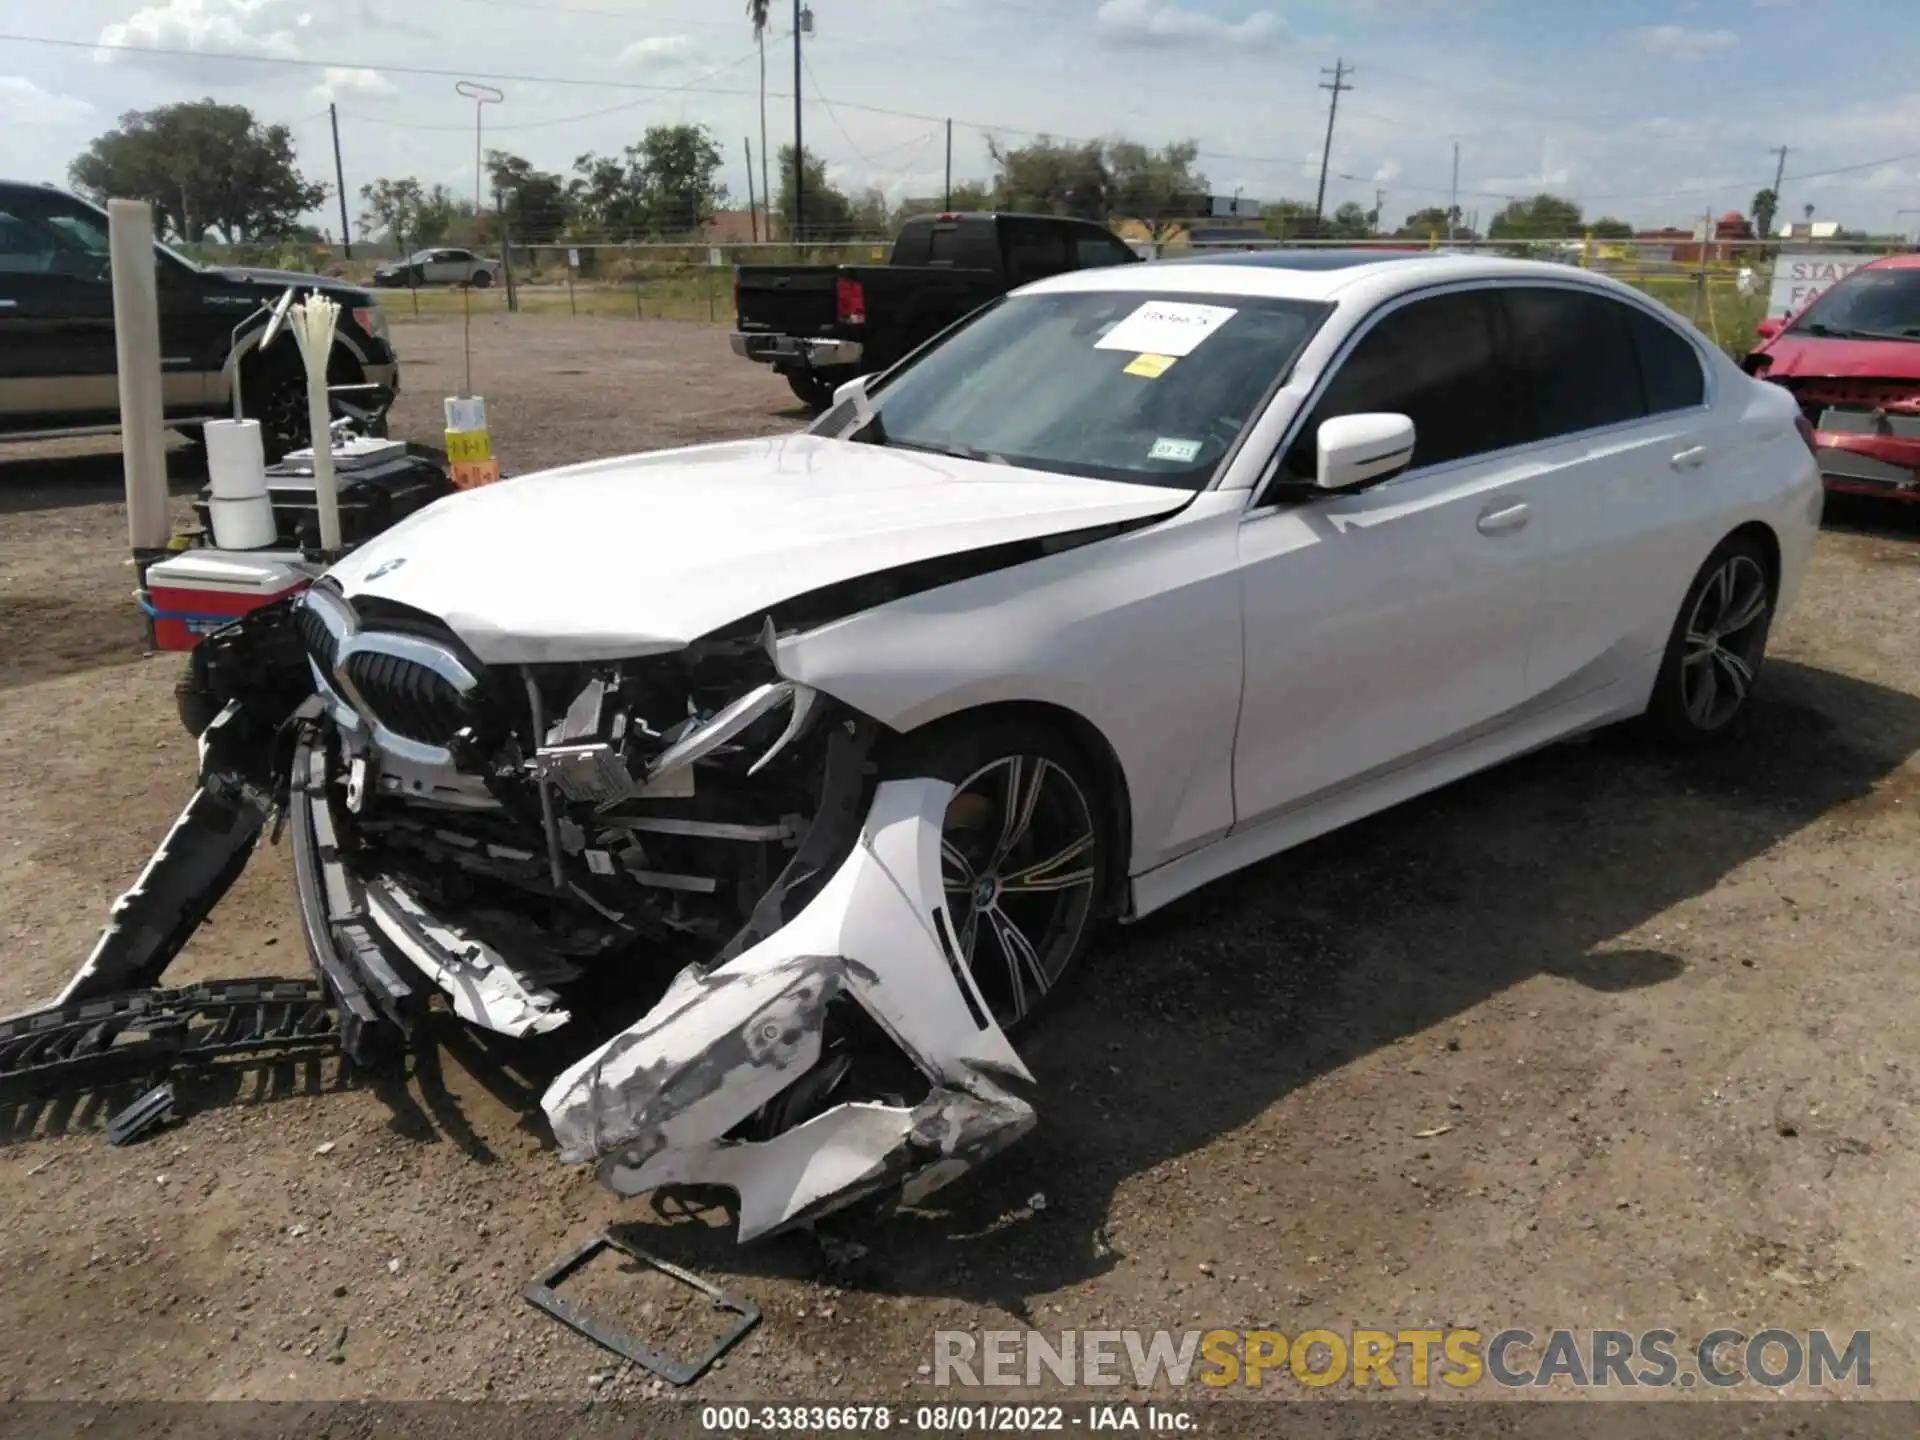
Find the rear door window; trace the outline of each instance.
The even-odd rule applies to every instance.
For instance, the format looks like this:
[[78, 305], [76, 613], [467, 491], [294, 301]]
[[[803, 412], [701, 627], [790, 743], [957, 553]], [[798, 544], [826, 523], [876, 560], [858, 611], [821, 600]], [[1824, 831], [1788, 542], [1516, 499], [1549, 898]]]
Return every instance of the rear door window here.
[[1694, 346], [1672, 326], [1638, 309], [1628, 308], [1628, 326], [1636, 354], [1650, 414], [1660, 414], [1699, 406], [1705, 403], [1705, 380], [1700, 358]]
[[1647, 412], [1639, 367], [1629, 327], [1630, 308], [1606, 296], [1578, 289], [1542, 286], [1514, 286], [1500, 291], [1514, 365], [1525, 379], [1531, 402], [1532, 421], [1528, 439], [1546, 440], [1642, 418]]
[[1001, 223], [1007, 277], [1011, 286], [1016, 287], [1072, 268], [1066, 227], [1030, 221], [1009, 220]]

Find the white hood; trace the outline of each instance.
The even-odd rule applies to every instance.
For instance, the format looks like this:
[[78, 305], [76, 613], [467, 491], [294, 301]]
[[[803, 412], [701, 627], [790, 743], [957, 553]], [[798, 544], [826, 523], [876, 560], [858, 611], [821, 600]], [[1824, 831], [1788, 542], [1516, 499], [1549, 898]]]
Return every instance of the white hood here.
[[377, 596], [439, 616], [489, 664], [608, 659], [677, 649], [714, 629], [820, 587], [913, 562], [1084, 528], [1172, 513], [1191, 497], [1186, 491], [1059, 475], [801, 434], [599, 461], [514, 479], [440, 500], [355, 551], [330, 572], [348, 596]]

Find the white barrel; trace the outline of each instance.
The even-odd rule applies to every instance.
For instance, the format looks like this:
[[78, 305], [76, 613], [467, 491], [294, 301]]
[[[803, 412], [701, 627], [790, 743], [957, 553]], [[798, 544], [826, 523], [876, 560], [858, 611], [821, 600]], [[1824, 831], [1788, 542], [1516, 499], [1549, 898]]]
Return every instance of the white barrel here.
[[265, 494], [241, 498], [212, 498], [209, 503], [215, 546], [224, 550], [252, 550], [272, 546], [277, 541], [277, 530], [270, 499]]
[[210, 420], [203, 427], [212, 497], [218, 500], [241, 500], [268, 495], [261, 425], [258, 420]]

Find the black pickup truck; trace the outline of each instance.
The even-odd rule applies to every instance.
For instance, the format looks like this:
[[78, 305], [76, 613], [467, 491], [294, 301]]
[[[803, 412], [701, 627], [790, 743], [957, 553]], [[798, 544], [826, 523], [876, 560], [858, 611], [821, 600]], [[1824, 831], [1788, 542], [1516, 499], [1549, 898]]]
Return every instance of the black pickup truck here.
[[[336, 387], [374, 387], [377, 425], [398, 386], [398, 361], [374, 295], [342, 281], [282, 271], [200, 265], [156, 243], [164, 417], [170, 426], [196, 439], [200, 421], [232, 415], [231, 388], [237, 375], [244, 412], [262, 423], [269, 459], [309, 441], [306, 378], [290, 332], [283, 328], [268, 351], [259, 351], [267, 322], [261, 308], [288, 290], [325, 293], [342, 306], [328, 379]], [[107, 430], [118, 424], [117, 358], [106, 212], [82, 199], [46, 185], [0, 180], [0, 439]]]
[[826, 408], [836, 387], [854, 377], [884, 369], [980, 305], [1022, 285], [1060, 272], [1133, 262], [1139, 258], [1126, 243], [1098, 224], [1059, 217], [993, 213], [945, 213], [912, 217], [901, 228], [886, 264], [823, 266], [769, 265], [737, 267], [734, 295], [738, 329], [730, 338], [734, 352], [784, 374], [797, 397], [815, 410]]

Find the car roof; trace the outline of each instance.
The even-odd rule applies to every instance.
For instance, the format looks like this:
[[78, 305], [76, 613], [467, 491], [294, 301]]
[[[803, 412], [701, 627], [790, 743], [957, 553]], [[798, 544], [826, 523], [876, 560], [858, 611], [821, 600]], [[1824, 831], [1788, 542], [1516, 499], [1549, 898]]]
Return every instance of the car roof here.
[[1880, 257], [1869, 262], [1863, 269], [1899, 269], [1920, 268], [1920, 253], [1906, 253]]
[[1448, 251], [1373, 251], [1296, 249], [1232, 252], [1066, 272], [1025, 286], [1018, 294], [1108, 290], [1256, 296], [1373, 305], [1404, 292], [1450, 281], [1482, 279], [1532, 280], [1584, 286], [1645, 300], [1644, 296], [1623, 283], [1575, 265]]

